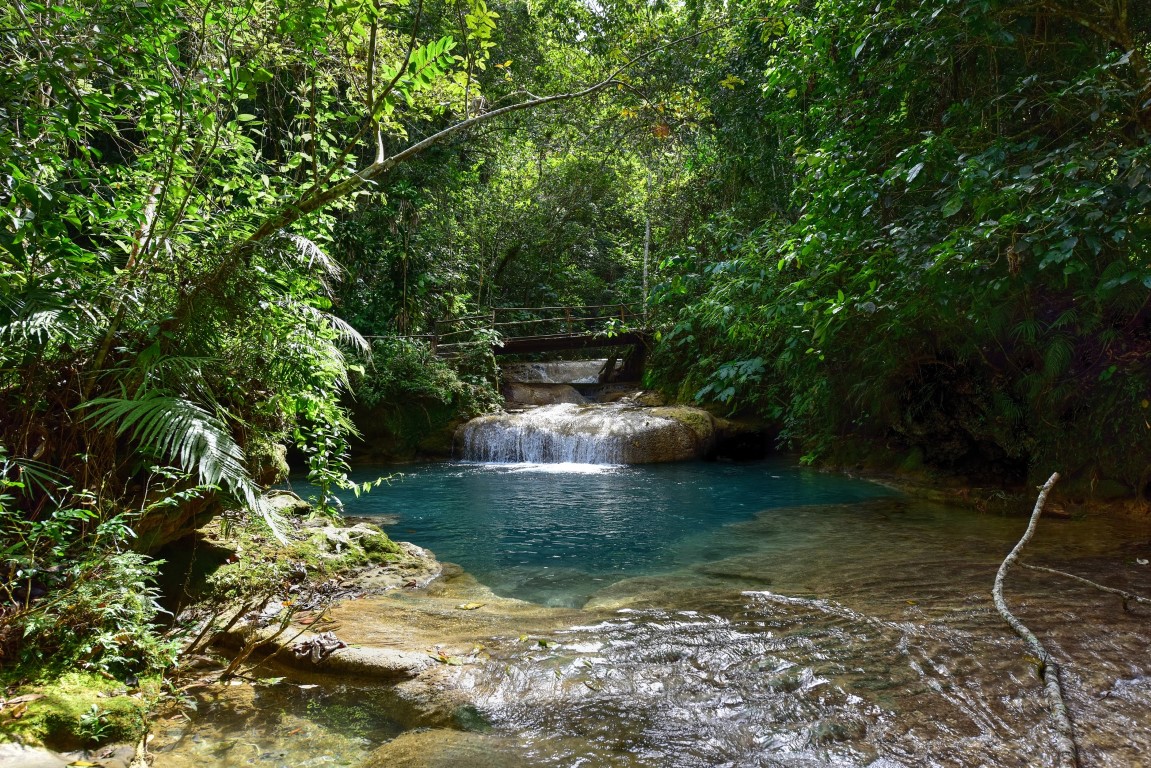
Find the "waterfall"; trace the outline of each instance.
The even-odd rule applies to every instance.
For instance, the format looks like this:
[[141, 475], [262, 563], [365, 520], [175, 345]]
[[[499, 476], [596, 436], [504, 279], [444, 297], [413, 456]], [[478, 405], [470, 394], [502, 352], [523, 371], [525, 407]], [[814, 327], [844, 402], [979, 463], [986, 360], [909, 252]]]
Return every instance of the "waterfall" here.
[[477, 418], [467, 423], [463, 429], [464, 460], [497, 463], [553, 463], [618, 464], [627, 462], [626, 441], [636, 432], [634, 421], [626, 416], [627, 411], [619, 406], [603, 406], [581, 407], [570, 403], [539, 407], [526, 412]]
[[468, 421], [457, 433], [457, 444], [462, 446], [464, 460], [488, 463], [516, 463], [633, 464], [688, 460], [701, 457], [708, 449], [714, 437], [714, 420], [706, 411], [681, 406], [665, 407], [645, 407], [623, 403], [584, 405], [565, 403], [538, 407], [519, 412], [484, 416]]

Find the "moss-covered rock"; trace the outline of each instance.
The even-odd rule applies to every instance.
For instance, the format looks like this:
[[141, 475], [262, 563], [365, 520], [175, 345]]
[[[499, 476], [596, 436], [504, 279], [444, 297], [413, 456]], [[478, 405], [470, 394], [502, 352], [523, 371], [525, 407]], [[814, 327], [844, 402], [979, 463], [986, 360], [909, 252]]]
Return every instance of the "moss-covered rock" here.
[[661, 418], [672, 420], [687, 427], [695, 437], [701, 450], [707, 447], [714, 437], [715, 427], [715, 421], [712, 415], [704, 409], [678, 405], [672, 406], [654, 407], [650, 409], [651, 415]]
[[218, 561], [205, 578], [206, 587], [199, 598], [220, 602], [245, 599], [250, 596], [271, 594], [284, 585], [307, 581], [317, 583], [338, 574], [370, 566], [390, 565], [407, 557], [406, 550], [372, 522], [297, 516], [284, 520], [285, 526], [280, 532], [288, 541], [283, 544], [259, 522], [248, 520], [218, 520], [201, 530], [199, 535], [207, 551]]
[[287, 460], [287, 447], [283, 444], [266, 441], [259, 441], [248, 445], [245, 450], [250, 471], [259, 484], [264, 487], [270, 487], [283, 482], [287, 479], [289, 472], [289, 466]]
[[147, 730], [146, 713], [159, 694], [161, 684], [155, 679], [145, 681], [136, 688], [129, 688], [123, 683], [85, 672], [69, 672], [52, 682], [20, 687], [10, 699], [26, 698], [25, 702], [0, 710], [0, 734], [11, 740], [44, 745], [57, 750], [89, 748], [102, 744], [138, 741]]

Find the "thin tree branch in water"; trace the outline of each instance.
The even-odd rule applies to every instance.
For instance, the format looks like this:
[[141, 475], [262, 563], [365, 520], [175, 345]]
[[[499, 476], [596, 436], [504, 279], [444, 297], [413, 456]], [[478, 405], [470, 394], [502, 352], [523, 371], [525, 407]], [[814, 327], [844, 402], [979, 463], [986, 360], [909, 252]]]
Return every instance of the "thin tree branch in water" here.
[[1031, 565], [1020, 561], [1019, 566], [1032, 570], [1049, 573], [1071, 579], [1104, 592], [1117, 595], [1123, 598], [1125, 603], [1128, 601], [1137, 602], [1142, 604], [1151, 605], [1151, 599], [1129, 592], [1115, 588], [1106, 586], [1079, 576], [1066, 572], [1046, 567]]
[[1079, 768], [1073, 728], [1063, 696], [1058, 665], [1035, 635], [1009, 610], [1003, 596], [1003, 586], [1008, 570], [1017, 562], [1019, 554], [1034, 534], [1048, 494], [1060, 477], [1057, 472], [1052, 474], [1040, 490], [1028, 527], [1022, 537], [1001, 564], [995, 578], [992, 594], [996, 609], [1017, 635], [1025, 641], [1031, 652], [1039, 661], [1038, 672], [1045, 685], [1052, 717], [1058, 732], [1056, 744], [1058, 768]]

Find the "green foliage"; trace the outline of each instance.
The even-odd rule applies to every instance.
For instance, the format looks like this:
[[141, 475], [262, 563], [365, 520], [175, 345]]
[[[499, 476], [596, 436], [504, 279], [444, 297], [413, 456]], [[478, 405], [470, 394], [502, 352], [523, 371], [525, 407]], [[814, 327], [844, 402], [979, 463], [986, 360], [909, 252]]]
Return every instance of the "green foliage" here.
[[[342, 269], [329, 257], [335, 213], [357, 206], [358, 166], [406, 139], [410, 127], [448, 121], [467, 93], [451, 33], [427, 36], [412, 6], [361, 2], [324, 6], [256, 0], [224, 5], [155, 0], [119, 5], [23, 1], [0, 9], [0, 113], [8, 129], [0, 134], [0, 446], [4, 593], [0, 595], [0, 636], [6, 659], [72, 662], [117, 675], [165, 665], [167, 652], [152, 630], [155, 615], [154, 564], [129, 549], [141, 542], [150, 547], [183, 534], [202, 513], [242, 507], [276, 523], [251, 472], [257, 462], [246, 451], [295, 439], [304, 449], [330, 512], [335, 488], [346, 487], [346, 438], [355, 431], [340, 403], [366, 341], [331, 310]], [[479, 3], [466, 39], [490, 38], [495, 16]], [[485, 60], [486, 47], [474, 47], [471, 65]], [[312, 217], [300, 217], [307, 198]]]
[[1144, 9], [1123, 16], [1107, 3], [1086, 8], [1052, 1], [1029, 7], [961, 1], [940, 5], [767, 1], [744, 6], [734, 32], [698, 76], [719, 84], [709, 102], [716, 119], [697, 145], [704, 163], [680, 179], [672, 207], [691, 223], [666, 245], [654, 300], [669, 323], [655, 358], [655, 377], [691, 393], [779, 420], [786, 439], [817, 457], [848, 435], [894, 439], [919, 448], [936, 465], [984, 472], [1020, 466], [1045, 477], [1053, 466], [1088, 477], [1110, 475], [1138, 490], [1147, 474], [1146, 456], [1127, 448], [1145, 441], [1148, 340], [1151, 228], [1147, 220], [1151, 75], [1146, 62], [1148, 18]]
[[470, 415], [491, 408], [495, 403], [491, 380], [485, 377], [483, 367], [490, 358], [490, 348], [479, 344], [481, 359], [477, 361], [467, 360], [458, 369], [435, 355], [427, 345], [399, 337], [377, 339], [373, 345], [373, 363], [366, 370], [355, 389], [358, 400], [370, 407], [383, 403], [402, 404], [412, 401], [428, 401], [457, 406], [462, 415]]
[[[102, 516], [93, 506], [94, 498], [58, 488], [59, 505], [49, 509], [40, 519], [27, 519], [17, 505], [12, 491], [21, 491], [23, 483], [9, 479], [18, 467], [0, 448], [0, 656], [16, 676], [79, 668], [121, 679], [162, 670], [174, 662], [175, 645], [158, 637], [155, 630], [161, 611], [155, 579], [160, 562], [125, 549], [134, 537], [128, 515]], [[145, 509], [141, 515], [157, 511], [181, 495], [161, 490], [159, 507]], [[182, 477], [177, 473], [157, 469], [156, 476], [170, 480]], [[183, 501], [196, 494], [184, 491]]]
[[[502, 401], [495, 387], [498, 376], [491, 350], [491, 339], [477, 338], [449, 361], [436, 356], [427, 345], [398, 337], [377, 339], [373, 345], [373, 361], [354, 388], [358, 410], [362, 415], [368, 439], [385, 441], [393, 446], [394, 455], [409, 456], [427, 447], [432, 453], [451, 454], [451, 430], [465, 419], [498, 409]], [[438, 433], [447, 433], [446, 446], [438, 445]]]

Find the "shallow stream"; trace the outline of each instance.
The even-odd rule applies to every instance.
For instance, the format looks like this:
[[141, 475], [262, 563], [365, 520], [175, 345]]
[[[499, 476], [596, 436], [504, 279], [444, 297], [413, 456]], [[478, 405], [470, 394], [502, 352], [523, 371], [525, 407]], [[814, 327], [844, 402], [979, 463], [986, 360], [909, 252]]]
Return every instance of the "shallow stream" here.
[[[202, 701], [190, 723], [174, 723], [156, 739], [161, 765], [618, 766], [1025, 766], [1051, 764], [1053, 736], [1032, 661], [993, 610], [989, 594], [996, 567], [1027, 525], [1025, 517], [1000, 517], [906, 498], [877, 485], [773, 463], [729, 465], [701, 463], [640, 467], [440, 465], [414, 468], [400, 481], [348, 504], [348, 514], [382, 516], [394, 538], [414, 541], [459, 564], [497, 594], [566, 610], [542, 636], [503, 632], [483, 638], [484, 653], [450, 672], [474, 706], [449, 729], [428, 729], [394, 691], [350, 684], [240, 686]], [[1066, 666], [1065, 681], [1084, 766], [1151, 766], [1151, 611], [1047, 574], [1018, 569], [1009, 578], [1008, 601]], [[1131, 521], [1087, 518], [1043, 521], [1025, 559], [1151, 595], [1148, 527]]]

